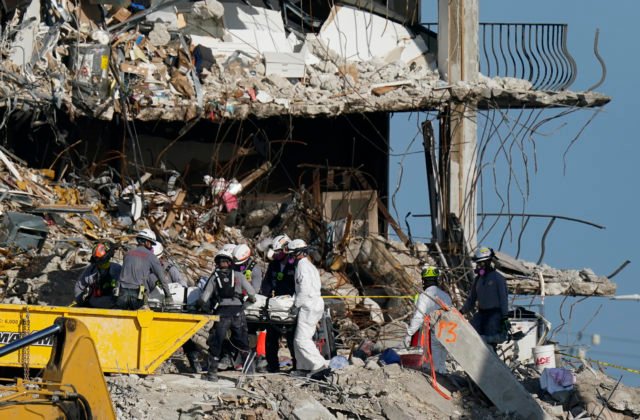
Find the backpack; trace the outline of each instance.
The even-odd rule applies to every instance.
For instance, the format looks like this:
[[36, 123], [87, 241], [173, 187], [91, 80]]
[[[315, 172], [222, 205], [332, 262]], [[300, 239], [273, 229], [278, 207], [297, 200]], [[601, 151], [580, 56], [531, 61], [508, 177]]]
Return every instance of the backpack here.
[[217, 294], [218, 300], [225, 299], [231, 299], [236, 297], [235, 282], [233, 271], [226, 273], [220, 270], [214, 270], [214, 279], [216, 282]]

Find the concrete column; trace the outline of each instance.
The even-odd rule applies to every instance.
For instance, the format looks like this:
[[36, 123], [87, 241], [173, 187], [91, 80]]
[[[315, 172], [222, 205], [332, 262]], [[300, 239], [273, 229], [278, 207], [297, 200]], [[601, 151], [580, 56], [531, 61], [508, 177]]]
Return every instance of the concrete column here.
[[[450, 211], [456, 214], [460, 220], [470, 249], [475, 248], [477, 239], [476, 215], [477, 211], [475, 188], [477, 148], [477, 114], [476, 105], [472, 103], [461, 104], [451, 103], [448, 114], [451, 145], [448, 197], [442, 197], [448, 201]], [[478, 33], [479, 29], [478, 18], [478, 0], [438, 0], [438, 66], [442, 78], [451, 85], [461, 81], [474, 82], [478, 81]]]

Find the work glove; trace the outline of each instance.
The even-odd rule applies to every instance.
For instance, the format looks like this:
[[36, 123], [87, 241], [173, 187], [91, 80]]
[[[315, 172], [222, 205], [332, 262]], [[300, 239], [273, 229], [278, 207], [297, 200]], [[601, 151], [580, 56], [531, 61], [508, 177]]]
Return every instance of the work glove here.
[[297, 317], [299, 309], [294, 304], [289, 310], [289, 312], [290, 316], [295, 317]]
[[249, 295], [248, 297], [248, 301], [251, 303], [255, 303], [256, 301], [256, 297], [253, 295]]

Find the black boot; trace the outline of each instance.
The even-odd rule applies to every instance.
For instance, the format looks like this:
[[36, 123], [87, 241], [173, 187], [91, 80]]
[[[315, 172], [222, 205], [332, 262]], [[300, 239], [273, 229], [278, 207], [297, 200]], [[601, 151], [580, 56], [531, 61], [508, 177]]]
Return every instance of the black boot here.
[[207, 375], [204, 376], [204, 379], [213, 382], [217, 382], [218, 380], [217, 372], [218, 370], [219, 358], [214, 356], [209, 355], [208, 360], [208, 371]]
[[191, 367], [193, 373], [202, 373], [203, 371], [202, 365], [198, 359], [198, 352], [190, 352], [187, 354], [187, 358]]

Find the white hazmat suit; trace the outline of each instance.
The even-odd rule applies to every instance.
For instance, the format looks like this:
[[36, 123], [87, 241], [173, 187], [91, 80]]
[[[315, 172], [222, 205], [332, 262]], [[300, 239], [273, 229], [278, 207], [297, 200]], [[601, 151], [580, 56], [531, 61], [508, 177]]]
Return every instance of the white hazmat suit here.
[[298, 261], [295, 271], [295, 306], [298, 310], [297, 325], [294, 340], [294, 347], [297, 369], [315, 371], [327, 367], [327, 362], [320, 353], [313, 340], [317, 324], [322, 317], [324, 310], [324, 302], [321, 296], [321, 283], [318, 270], [306, 256]]
[[[407, 337], [408, 341], [423, 325], [424, 321], [424, 317], [441, 308], [432, 298], [438, 298], [443, 301], [446, 305], [451, 306], [452, 302], [450, 296], [438, 287], [434, 285], [426, 288], [419, 296], [416, 305], [416, 310], [407, 330]], [[446, 374], [446, 350], [432, 332], [431, 339], [431, 344], [434, 367], [437, 372], [442, 374]]]

